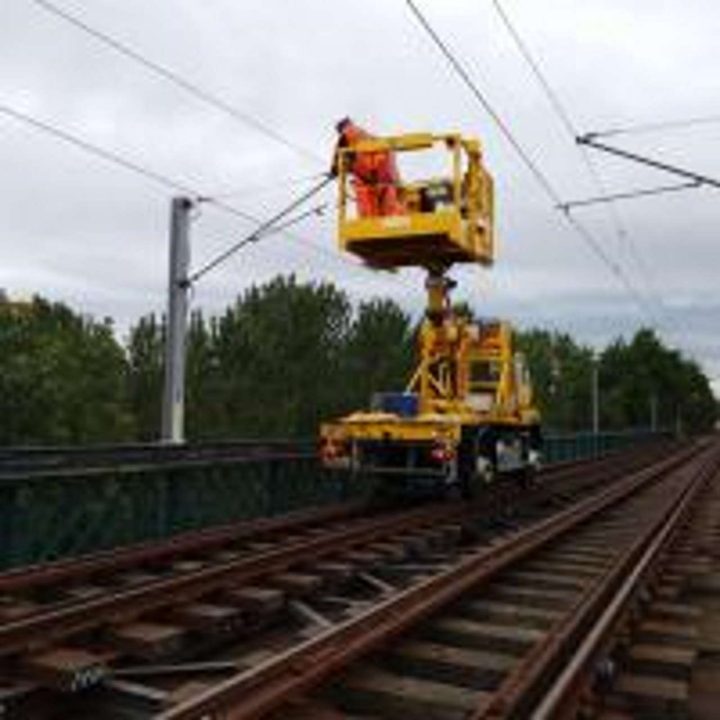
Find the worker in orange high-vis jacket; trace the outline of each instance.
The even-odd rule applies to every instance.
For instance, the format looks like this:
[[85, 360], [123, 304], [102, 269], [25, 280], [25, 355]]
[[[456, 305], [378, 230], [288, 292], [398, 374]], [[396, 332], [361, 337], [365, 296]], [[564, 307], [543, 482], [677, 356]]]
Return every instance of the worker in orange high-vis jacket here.
[[[362, 217], [396, 215], [405, 213], [405, 208], [399, 197], [398, 191], [400, 180], [393, 153], [389, 151], [354, 153], [350, 155], [350, 169], [358, 213]], [[351, 148], [361, 140], [373, 138], [370, 134], [358, 126], [349, 118], [345, 118], [335, 125], [339, 135], [337, 148]], [[336, 151], [332, 172], [337, 173], [338, 155]]]

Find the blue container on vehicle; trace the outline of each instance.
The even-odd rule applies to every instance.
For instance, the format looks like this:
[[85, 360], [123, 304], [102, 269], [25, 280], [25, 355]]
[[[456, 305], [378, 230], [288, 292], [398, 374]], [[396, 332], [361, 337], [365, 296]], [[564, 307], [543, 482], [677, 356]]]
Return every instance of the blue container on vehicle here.
[[419, 400], [418, 395], [414, 393], [394, 392], [385, 392], [383, 393], [376, 393], [373, 397], [372, 406], [375, 411], [386, 412], [396, 414], [402, 417], [412, 417], [418, 414], [419, 404]]

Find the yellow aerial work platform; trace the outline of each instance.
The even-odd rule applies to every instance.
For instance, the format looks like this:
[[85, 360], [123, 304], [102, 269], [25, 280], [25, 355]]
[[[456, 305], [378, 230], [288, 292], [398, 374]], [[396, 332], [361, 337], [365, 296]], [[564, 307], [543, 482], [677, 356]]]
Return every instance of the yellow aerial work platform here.
[[[341, 248], [358, 256], [370, 266], [389, 269], [407, 266], [418, 266], [433, 270], [443, 270], [456, 263], [492, 264], [494, 255], [493, 181], [483, 164], [480, 143], [456, 133], [440, 134], [416, 133], [379, 138], [368, 138], [338, 150], [337, 167], [340, 192], [339, 205], [339, 240]], [[364, 190], [383, 191], [383, 182], [371, 178], [359, 179], [354, 169], [362, 155], [391, 158], [393, 163], [407, 153], [415, 154], [438, 150], [446, 152], [449, 169], [447, 175], [415, 181], [400, 179], [393, 181], [393, 190], [397, 195], [399, 209], [393, 214], [361, 215], [353, 192], [361, 183]]]
[[[525, 481], [539, 465], [541, 442], [539, 414], [534, 406], [530, 379], [521, 353], [515, 351], [511, 327], [500, 321], [479, 321], [456, 310], [449, 295], [455, 284], [445, 273], [457, 262], [491, 266], [495, 253], [493, 182], [482, 161], [480, 143], [456, 133], [373, 137], [357, 126], [339, 123], [340, 137], [333, 166], [339, 181], [339, 247], [359, 257], [371, 267], [389, 269], [411, 266], [426, 268], [427, 308], [417, 336], [419, 363], [404, 392], [377, 393], [369, 410], [355, 412], [321, 426], [321, 456], [325, 466], [389, 480], [393, 489], [426, 485], [432, 489], [459, 487], [464, 495], [471, 496], [497, 475], [514, 475]], [[427, 170], [439, 154], [442, 165], [440, 173]], [[414, 168], [419, 178], [407, 171]]]

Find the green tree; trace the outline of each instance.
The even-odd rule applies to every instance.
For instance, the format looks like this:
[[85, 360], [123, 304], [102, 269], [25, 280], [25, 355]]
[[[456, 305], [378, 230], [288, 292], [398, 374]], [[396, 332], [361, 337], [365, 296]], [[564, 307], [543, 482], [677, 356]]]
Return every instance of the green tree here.
[[217, 361], [223, 389], [223, 435], [280, 436], [313, 435], [319, 422], [337, 407], [345, 380], [341, 375], [342, 349], [347, 336], [351, 315], [351, 307], [347, 296], [330, 284], [300, 284], [291, 276], [280, 277], [261, 287], [252, 287], [219, 319], [214, 334]]
[[[414, 366], [416, 329], [410, 317], [395, 303], [383, 298], [366, 301], [353, 308], [346, 294], [330, 283], [299, 283], [293, 276], [281, 277], [247, 290], [221, 316], [205, 319], [200, 311], [193, 312], [189, 322], [186, 382], [187, 436], [191, 438], [315, 436], [320, 422], [367, 406], [372, 392], [404, 389]], [[126, 353], [115, 340], [111, 321], [98, 322], [74, 313], [67, 306], [37, 298], [23, 305], [0, 300], [0, 443], [77, 443], [135, 439], [154, 440], [158, 438], [163, 378], [164, 321], [152, 315], [141, 318], [129, 333]], [[709, 431], [717, 416], [717, 403], [700, 366], [662, 343], [652, 330], [642, 329], [629, 342], [619, 338], [603, 351], [600, 362], [601, 424], [605, 430], [649, 425], [652, 405], [662, 428], [680, 424], [689, 432]], [[593, 352], [568, 335], [536, 329], [517, 333], [517, 346], [527, 357], [545, 427], [552, 431], [583, 431], [591, 426], [591, 380]]]
[[163, 352], [165, 331], [163, 322], [158, 320], [155, 315], [148, 315], [140, 319], [137, 325], [131, 328], [127, 345], [129, 369], [128, 376], [128, 394], [137, 429], [137, 440], [154, 441], [159, 437], [163, 375]]
[[123, 349], [115, 340], [111, 321], [98, 322], [75, 313], [66, 306], [36, 297], [29, 303], [0, 302], [0, 442], [7, 444], [35, 444], [116, 441], [131, 438], [134, 430], [132, 416], [129, 411], [126, 394], [128, 368]]
[[715, 400], [708, 380], [695, 362], [685, 358], [678, 351], [667, 348], [651, 329], [641, 329], [628, 344], [620, 338], [608, 347], [603, 354], [600, 371], [600, 379], [603, 401], [601, 405], [604, 426], [616, 428], [649, 426], [654, 412], [658, 426], [670, 428], [680, 424], [693, 433], [709, 430], [715, 421]]
[[591, 350], [578, 344], [568, 335], [536, 329], [517, 333], [516, 340], [518, 348], [525, 354], [531, 374], [536, 402], [541, 412], [544, 425], [551, 430], [572, 431], [587, 429], [591, 424], [591, 380], [593, 355]]
[[376, 299], [360, 304], [349, 331], [344, 348], [344, 361], [342, 369], [346, 390], [341, 394], [342, 402], [338, 402], [338, 409], [345, 412], [367, 406], [373, 392], [392, 390], [401, 391], [406, 386], [413, 368], [415, 349], [415, 335], [410, 318], [394, 301]]

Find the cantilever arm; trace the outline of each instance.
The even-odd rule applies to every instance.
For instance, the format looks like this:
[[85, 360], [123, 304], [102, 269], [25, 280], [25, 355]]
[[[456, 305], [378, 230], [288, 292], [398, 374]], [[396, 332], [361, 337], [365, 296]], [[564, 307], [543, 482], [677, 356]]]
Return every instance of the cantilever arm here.
[[576, 138], [577, 144], [584, 145], [611, 154], [673, 174], [693, 180], [700, 184], [711, 186], [716, 188], [720, 188], [720, 180], [712, 177], [672, 165], [672, 164], [602, 143], [597, 141], [597, 135], [592, 132]]

